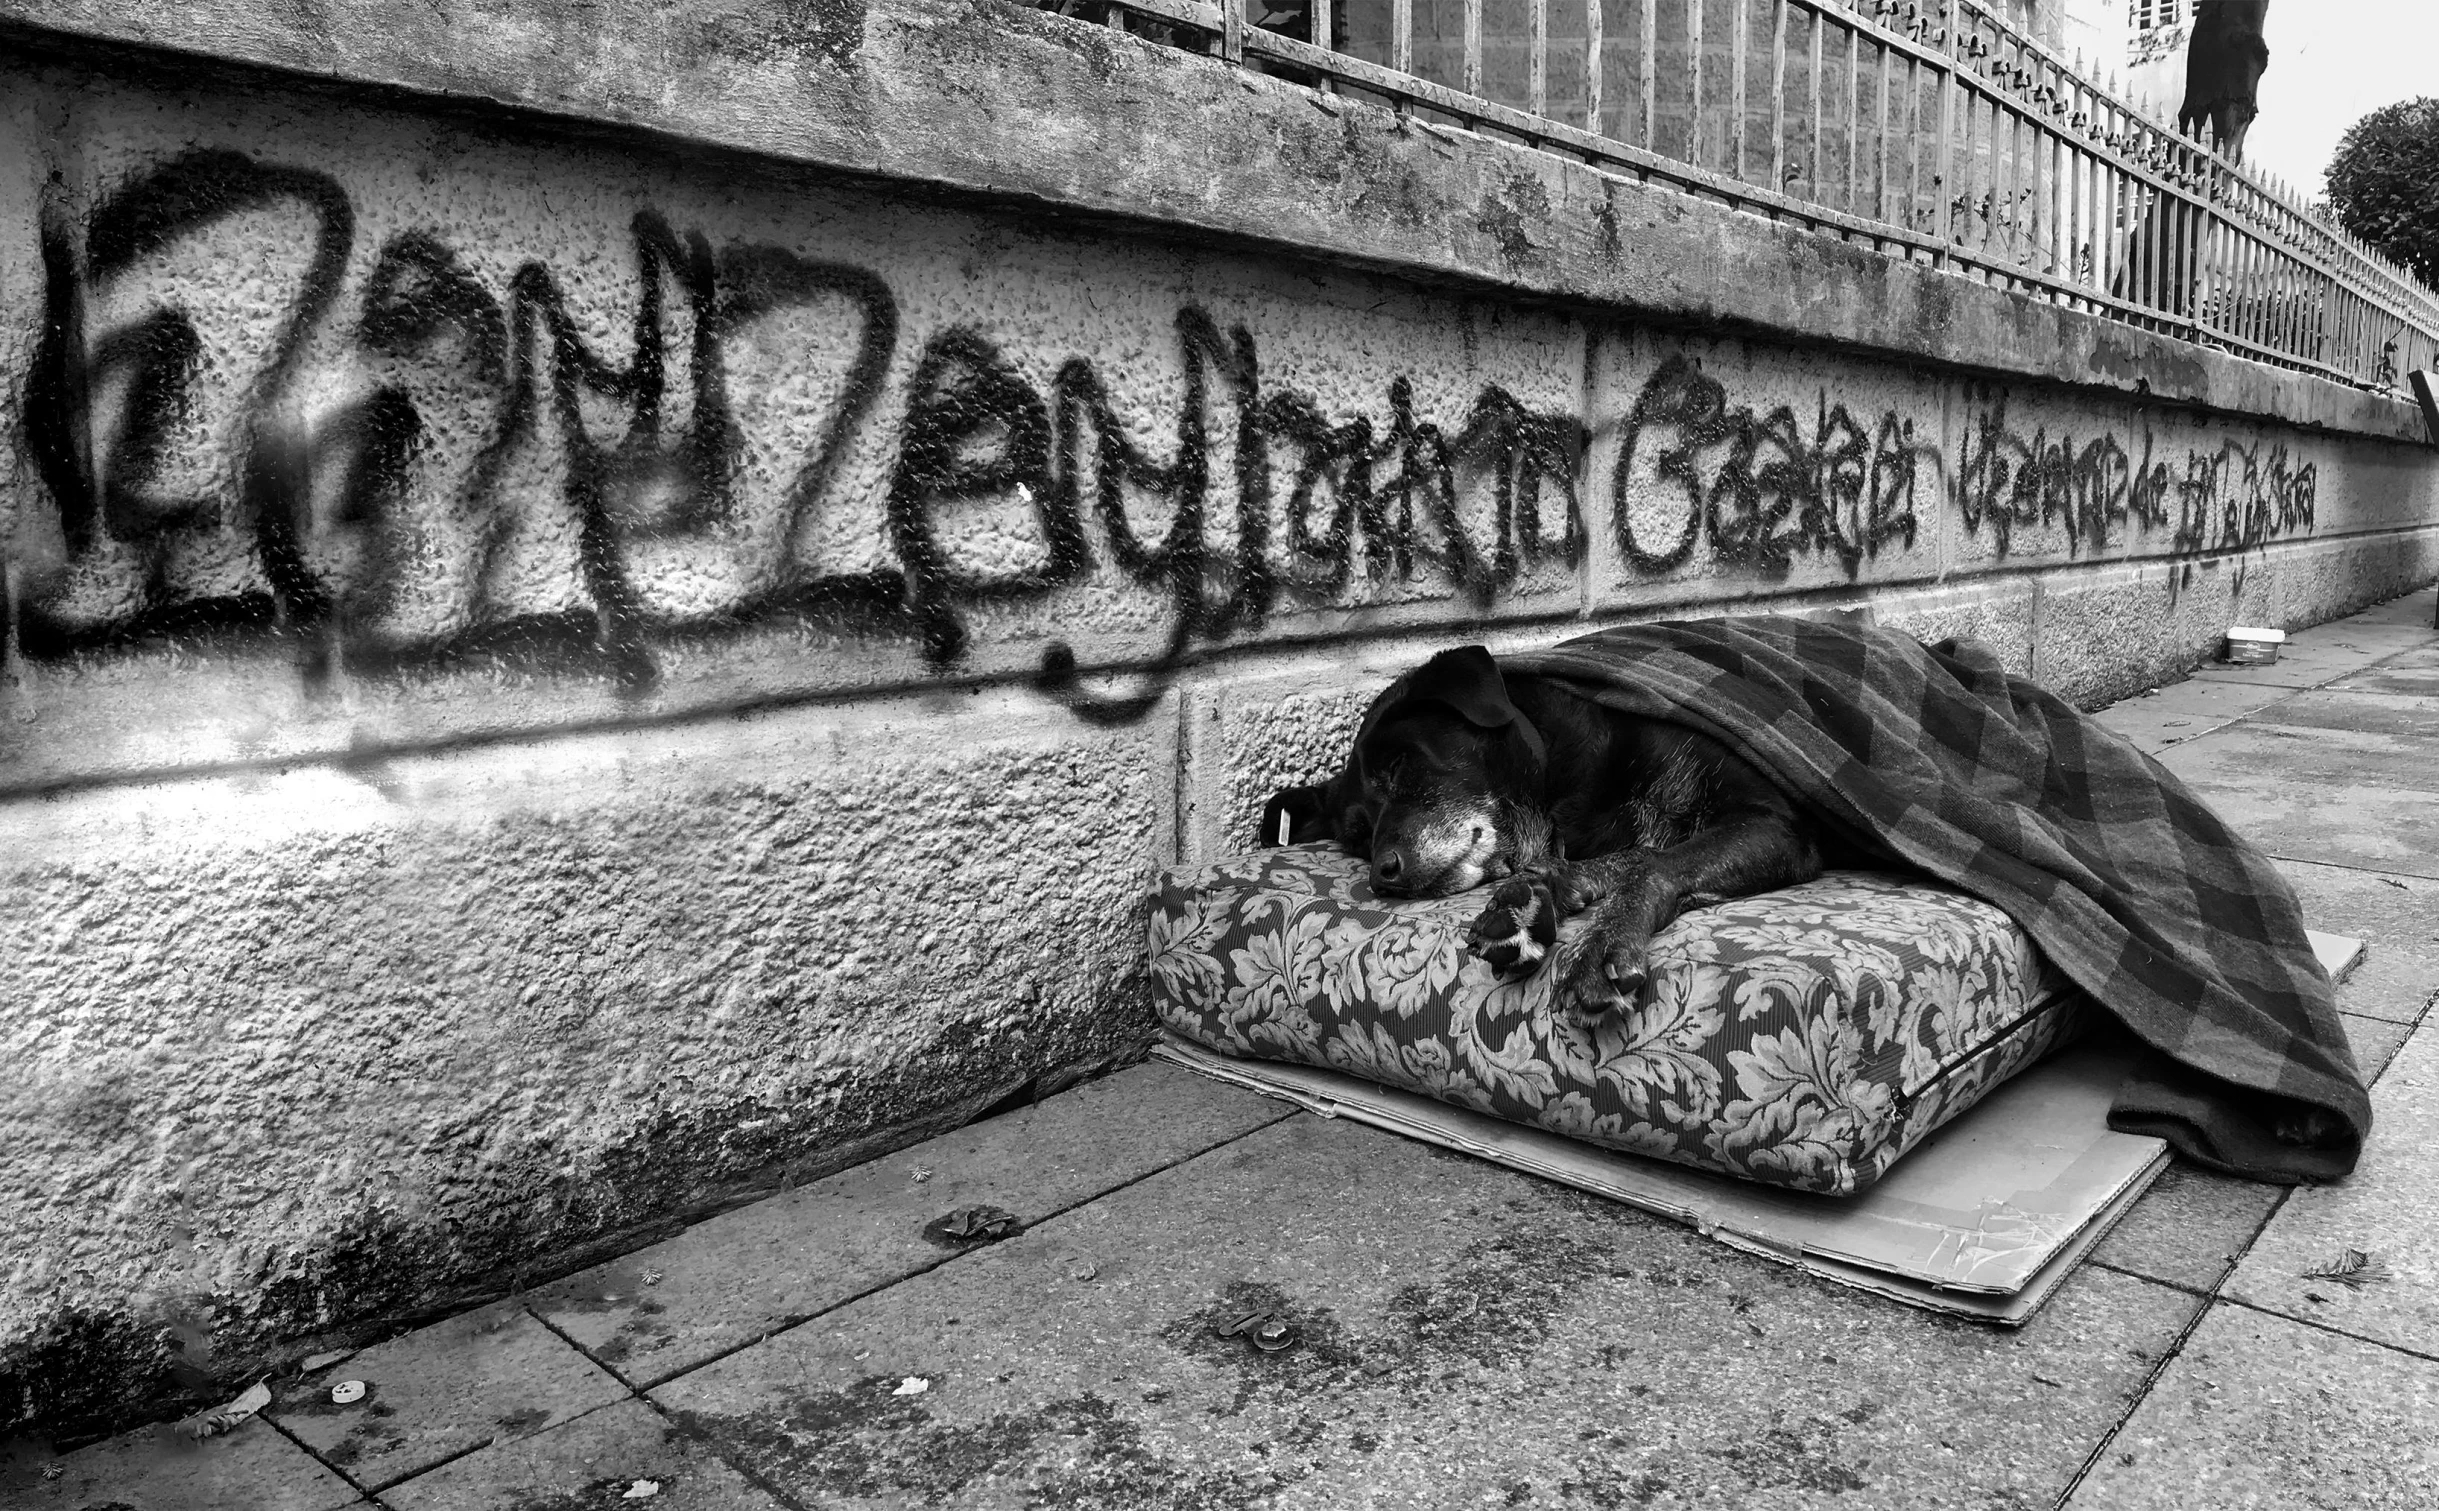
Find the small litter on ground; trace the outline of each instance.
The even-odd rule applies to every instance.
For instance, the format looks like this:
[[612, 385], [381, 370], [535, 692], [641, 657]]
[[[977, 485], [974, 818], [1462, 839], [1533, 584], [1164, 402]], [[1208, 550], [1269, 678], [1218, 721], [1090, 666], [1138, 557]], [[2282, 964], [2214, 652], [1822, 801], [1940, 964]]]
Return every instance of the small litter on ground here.
[[2374, 1255], [2360, 1250], [2349, 1248], [2328, 1264], [2303, 1271], [2301, 1278], [2331, 1281], [2357, 1290], [2367, 1284], [2383, 1282], [2390, 1278], [2387, 1266]]
[[923, 1234], [928, 1240], [956, 1245], [995, 1241], [1012, 1236], [1021, 1230], [1022, 1224], [1014, 1214], [996, 1206], [978, 1205], [954, 1209], [934, 1219], [924, 1227]]
[[180, 1422], [178, 1430], [190, 1437], [201, 1440], [231, 1431], [255, 1415], [272, 1401], [272, 1394], [265, 1382], [259, 1382], [223, 1406]]

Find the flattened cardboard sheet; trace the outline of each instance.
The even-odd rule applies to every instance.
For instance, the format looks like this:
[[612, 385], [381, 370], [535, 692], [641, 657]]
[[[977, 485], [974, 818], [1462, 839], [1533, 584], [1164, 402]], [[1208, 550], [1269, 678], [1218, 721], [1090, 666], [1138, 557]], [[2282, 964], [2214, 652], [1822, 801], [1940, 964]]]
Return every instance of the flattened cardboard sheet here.
[[1919, 1307], [2014, 1326], [2027, 1320], [2169, 1162], [2163, 1139], [2115, 1133], [2105, 1125], [2108, 1109], [2129, 1062], [2126, 1050], [2107, 1043], [2074, 1047], [2013, 1078], [1925, 1140], [1864, 1193], [1844, 1198], [1782, 1190], [1566, 1139], [1326, 1070], [1223, 1056], [1168, 1035], [1154, 1052], [1202, 1074], [1294, 1102], [1324, 1117], [1345, 1117], [1471, 1154], [1682, 1222], [1734, 1247]]
[[2360, 961], [2365, 951], [2365, 943], [2362, 939], [2325, 933], [2307, 928], [2305, 932], [2316, 957], [2333, 982], [2343, 982]]

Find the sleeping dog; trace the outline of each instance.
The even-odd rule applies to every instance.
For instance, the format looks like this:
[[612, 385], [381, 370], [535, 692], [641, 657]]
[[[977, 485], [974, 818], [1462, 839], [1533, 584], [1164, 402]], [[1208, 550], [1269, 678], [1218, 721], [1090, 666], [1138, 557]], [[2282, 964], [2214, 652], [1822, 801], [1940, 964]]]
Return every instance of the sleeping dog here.
[[1589, 911], [1592, 925], [1557, 952], [1555, 1000], [1589, 1021], [1633, 1002], [1643, 983], [1648, 942], [1687, 906], [1795, 885], [1820, 874], [1825, 837], [1821, 825], [1726, 744], [1694, 730], [1616, 711], [1533, 674], [1505, 675], [1484, 647], [1470, 646], [1441, 653], [1394, 683], [1369, 707], [1345, 767], [1327, 783], [1285, 789], [1271, 798], [1262, 820], [1265, 844], [1329, 840], [1368, 862], [1374, 890], [1387, 895], [1434, 898], [1497, 882], [1469, 933], [1470, 948], [1504, 981], [1528, 978], [1553, 954], [1559, 920]]

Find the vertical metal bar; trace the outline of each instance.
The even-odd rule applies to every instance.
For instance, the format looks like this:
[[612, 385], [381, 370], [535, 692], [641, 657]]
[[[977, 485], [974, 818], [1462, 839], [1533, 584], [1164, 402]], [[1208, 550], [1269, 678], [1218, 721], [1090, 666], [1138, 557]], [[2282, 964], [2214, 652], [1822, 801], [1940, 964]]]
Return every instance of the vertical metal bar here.
[[1771, 0], [1773, 17], [1771, 104], [1772, 118], [1772, 160], [1769, 186], [1773, 192], [1784, 192], [1787, 178], [1786, 166], [1786, 110], [1785, 91], [1786, 33], [1788, 0]]
[[[1335, 50], [1333, 0], [1308, 0], [1311, 36], [1308, 40], [1315, 46], [1328, 50]], [[1326, 91], [1332, 88], [1333, 82], [1324, 76], [1319, 86]]]
[[1910, 54], [1907, 59], [1907, 95], [1905, 116], [1907, 140], [1907, 192], [1902, 222], [1909, 230], [1917, 229], [1920, 217], [1922, 149], [1923, 143], [1921, 61]]
[[[2131, 300], [2133, 295], [2132, 280], [2127, 270], [2126, 243], [2131, 231], [2127, 176], [2119, 166], [2113, 149], [2107, 170], [2108, 222], [2104, 232], [2109, 253], [2107, 279], [2103, 286], [2114, 296]], [[2120, 138], [2118, 113], [2113, 105], [2107, 108], [2108, 137], [2114, 141]]]
[[1392, 37], [1390, 66], [1399, 73], [1412, 73], [1412, 0], [1391, 0]]
[[1655, 100], [1656, 72], [1656, 9], [1661, 0], [1637, 0], [1640, 24], [1639, 81], [1641, 96], [1641, 127], [1640, 146], [1656, 151], [1656, 123]]
[[1687, 127], [1687, 143], [1684, 161], [1702, 167], [1701, 139], [1701, 110], [1703, 75], [1703, 0], [1688, 0], [1687, 44], [1689, 53], [1690, 105]]
[[2265, 344], [2262, 339], [2266, 322], [2267, 288], [2269, 281], [2267, 248], [2256, 233], [2252, 238], [2252, 294], [2247, 312], [2246, 337], [2257, 344]]
[[[2169, 221], [2169, 207], [2163, 195], [2146, 181], [2144, 190], [2143, 285], [2146, 291], [2146, 303], [2156, 312], [2167, 308], [2162, 265]], [[2137, 161], [2147, 160], [2155, 143], [2155, 135], [2145, 121], [2138, 129], [2144, 154]]]
[[1815, 203], [1827, 203], [1821, 179], [1822, 92], [1824, 77], [1822, 35], [1825, 17], [1820, 10], [1808, 11], [1809, 92], [1808, 97], [1810, 124], [1807, 170], [1807, 195]]
[[1937, 165], [1933, 177], [1933, 227], [1939, 240], [1934, 255], [1934, 266], [1947, 267], [1954, 229], [1951, 205], [1956, 196], [1956, 176], [1952, 136], [1957, 87], [1957, 72], [1962, 66], [1963, 49], [1957, 45], [1957, 19], [1956, 0], [1946, 0], [1944, 20], [1951, 42], [1951, 64], [1940, 72], [1938, 101], [1939, 117], [1936, 136]]
[[1586, 129], [1597, 135], [1603, 134], [1603, 44], [1604, 0], [1586, 0], [1585, 102], [1586, 114]]
[[1748, 25], [1747, 0], [1734, 0], [1733, 13], [1734, 32], [1730, 51], [1732, 71], [1730, 142], [1731, 157], [1729, 175], [1741, 181], [1745, 178], [1747, 111], [1747, 41]]
[[2066, 206], [2068, 161], [2065, 142], [2057, 127], [2060, 72], [2052, 66], [2043, 81], [2052, 107], [2045, 127], [2047, 179], [2043, 195], [2043, 225], [2046, 231], [2047, 271], [2055, 277], [2060, 269], [2060, 247]]
[[[2104, 153], [2096, 151], [2091, 160], [2091, 231], [2095, 290], [2106, 293], [2111, 285], [2111, 256], [2115, 232], [2112, 207], [2111, 163]], [[2106, 138], [2105, 111], [2095, 90], [2089, 100], [2095, 138]]]
[[1527, 112], [1536, 117], [1547, 117], [1547, 13], [1549, 0], [1528, 0], [1528, 59]]
[[2022, 256], [2022, 218], [2024, 197], [2023, 170], [2023, 116], [2011, 101], [2002, 96], [2001, 103], [2007, 122], [2007, 139], [2005, 153], [2005, 209], [2000, 222], [2004, 227], [2006, 255], [2010, 261], [2020, 261]]
[[1873, 218], [1885, 224], [1888, 219], [1888, 128], [1889, 58], [1886, 44], [1875, 41], [1877, 96], [1875, 145], [1876, 156]]
[[1242, 63], [1244, 51], [1245, 0], [1221, 0], [1222, 24], [1222, 55], [1229, 63]]
[[1847, 30], [1849, 45], [1846, 112], [1847, 134], [1845, 168], [1847, 211], [1860, 214], [1859, 127], [1861, 30], [1851, 26]]
[[1482, 69], [1482, 24], [1483, 0], [1463, 0], [1463, 42], [1462, 87], [1467, 95], [1480, 96], [1483, 92]]

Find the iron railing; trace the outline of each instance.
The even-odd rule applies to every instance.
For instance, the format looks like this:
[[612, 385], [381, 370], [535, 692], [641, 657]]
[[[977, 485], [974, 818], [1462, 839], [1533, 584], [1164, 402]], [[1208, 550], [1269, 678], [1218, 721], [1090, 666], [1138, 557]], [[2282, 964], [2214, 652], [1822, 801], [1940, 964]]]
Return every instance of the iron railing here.
[[1043, 0], [1053, 8], [1293, 79], [1327, 94], [1364, 95], [1391, 105], [1423, 129], [1484, 131], [1876, 246], [1883, 251], [2087, 311], [2363, 386], [2388, 388], [2439, 355], [2439, 300], [2389, 261], [2313, 214], [2291, 190], [2212, 153], [1973, 0], [1593, 0], [1556, 7], [1540, 0], [1314, 0]]

